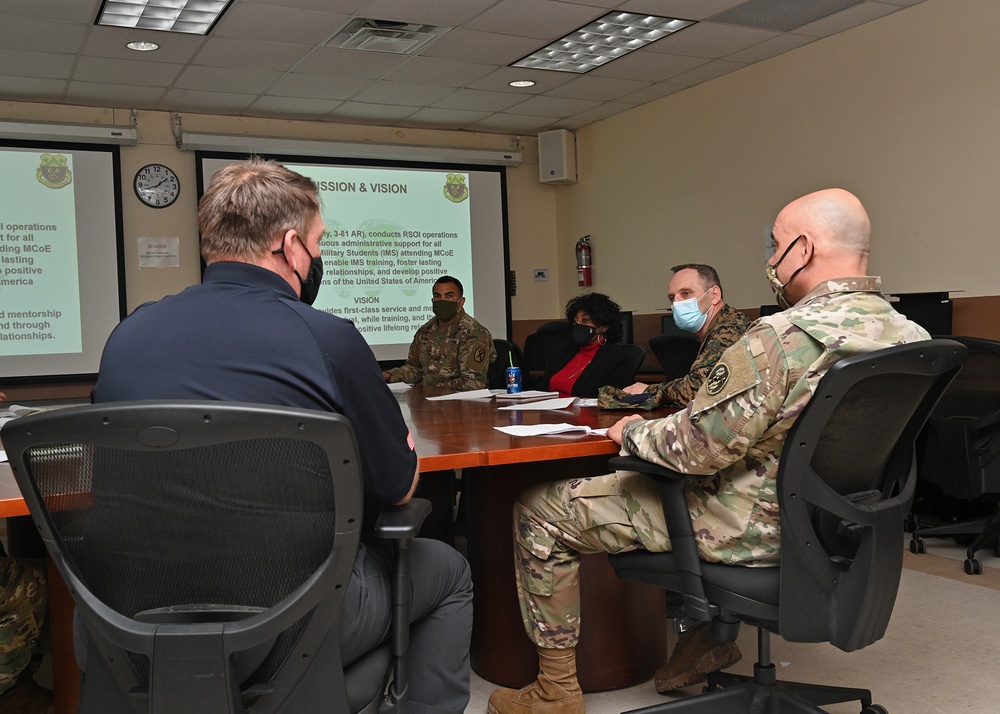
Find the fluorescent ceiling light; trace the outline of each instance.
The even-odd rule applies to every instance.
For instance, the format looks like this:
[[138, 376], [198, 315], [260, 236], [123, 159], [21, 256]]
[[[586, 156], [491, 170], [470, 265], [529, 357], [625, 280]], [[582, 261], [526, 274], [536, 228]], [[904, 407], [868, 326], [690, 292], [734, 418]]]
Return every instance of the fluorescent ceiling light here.
[[135, 51], [146, 52], [158, 50], [159, 45], [155, 43], [146, 41], [134, 41], [126, 44], [127, 48]]
[[510, 66], [580, 73], [585, 73], [694, 23], [694, 21], [620, 12], [612, 12], [539, 50], [511, 64]]
[[232, 0], [105, 0], [97, 21], [98, 25], [205, 35], [211, 29]]
[[517, 88], [524, 88], [534, 86], [536, 82], [529, 80], [517, 80], [509, 82], [509, 86]]

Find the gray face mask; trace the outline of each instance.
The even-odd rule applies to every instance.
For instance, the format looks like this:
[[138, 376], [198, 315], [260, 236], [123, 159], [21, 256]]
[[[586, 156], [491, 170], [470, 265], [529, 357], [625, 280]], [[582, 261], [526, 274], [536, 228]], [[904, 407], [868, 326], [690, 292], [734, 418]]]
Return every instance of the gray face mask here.
[[782, 283], [778, 277], [776, 271], [778, 267], [791, 249], [803, 236], [800, 235], [788, 246], [778, 261], [773, 265], [767, 262], [765, 267], [766, 275], [772, 290], [775, 296], [777, 304], [783, 309], [789, 308], [790, 304], [785, 295], [785, 291], [787, 287], [797, 275], [802, 270], [807, 266], [804, 265], [796, 270], [789, 278], [787, 282]]

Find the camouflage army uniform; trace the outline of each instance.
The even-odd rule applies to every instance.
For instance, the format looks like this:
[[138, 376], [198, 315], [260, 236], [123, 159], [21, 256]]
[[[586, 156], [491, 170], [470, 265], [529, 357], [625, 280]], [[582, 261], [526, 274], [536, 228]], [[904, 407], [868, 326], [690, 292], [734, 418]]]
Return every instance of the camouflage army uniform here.
[[[691, 403], [678, 413], [662, 419], [632, 421], [624, 428], [622, 451], [681, 472], [705, 476], [688, 484], [687, 497], [701, 556], [706, 561], [745, 565], [774, 565], [778, 559], [779, 527], [776, 481], [778, 463], [785, 435], [830, 366], [843, 357], [928, 338], [926, 331], [894, 311], [879, 293], [880, 278], [856, 277], [822, 283], [788, 311], [757, 320], [735, 345], [725, 352]], [[640, 548], [660, 552], [671, 549], [657, 490], [652, 481], [637, 473], [621, 472], [607, 476], [539, 485], [525, 492], [514, 506], [516, 571], [522, 615], [529, 637], [540, 646], [554, 648], [574, 647], [580, 632], [578, 567], [579, 553], [618, 552]]]
[[7, 691], [17, 680], [19, 676], [29, 665], [44, 620], [47, 593], [44, 566], [30, 561], [0, 556], [0, 695]]
[[651, 397], [641, 404], [629, 404], [619, 401], [626, 395], [623, 390], [610, 386], [601, 387], [598, 392], [599, 406], [603, 409], [643, 409], [650, 410], [663, 407], [682, 407], [693, 399], [700, 386], [723, 353], [742, 336], [749, 326], [749, 319], [740, 311], [724, 303], [721, 310], [714, 316], [688, 374], [677, 379], [649, 386], [643, 391]]
[[487, 373], [489, 365], [496, 357], [496, 350], [489, 331], [463, 310], [452, 323], [443, 326], [436, 316], [418, 329], [410, 346], [406, 364], [388, 371], [388, 382], [422, 383], [426, 386], [451, 388], [460, 391], [479, 389], [487, 387]]

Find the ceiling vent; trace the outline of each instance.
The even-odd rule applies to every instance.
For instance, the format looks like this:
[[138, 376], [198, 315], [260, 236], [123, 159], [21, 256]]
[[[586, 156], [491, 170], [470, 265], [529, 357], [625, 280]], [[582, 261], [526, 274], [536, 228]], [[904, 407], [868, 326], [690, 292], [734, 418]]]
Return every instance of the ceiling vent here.
[[414, 54], [448, 32], [453, 28], [407, 23], [359, 18], [351, 21], [328, 42], [327, 46], [349, 49], [399, 54]]

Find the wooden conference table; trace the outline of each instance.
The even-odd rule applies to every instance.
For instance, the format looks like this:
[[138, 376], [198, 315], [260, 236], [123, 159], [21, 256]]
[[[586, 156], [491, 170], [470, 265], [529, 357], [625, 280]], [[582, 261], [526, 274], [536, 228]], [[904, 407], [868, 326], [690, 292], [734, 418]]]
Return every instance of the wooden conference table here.
[[[513, 569], [512, 506], [518, 495], [531, 484], [606, 473], [608, 459], [618, 452], [614, 442], [595, 435], [513, 437], [496, 430], [494, 426], [564, 422], [596, 428], [608, 428], [624, 415], [620, 412], [603, 412], [594, 407], [576, 407], [563, 411], [503, 411], [494, 399], [429, 401], [425, 398], [447, 392], [417, 387], [395, 394], [414, 439], [421, 473], [461, 469], [468, 559], [472, 570], [475, 590], [472, 664], [478, 675], [503, 686], [521, 687], [533, 678], [538, 668], [535, 650], [524, 631], [517, 602]], [[579, 680], [586, 692], [634, 685], [650, 678], [666, 656], [665, 597], [657, 589], [617, 579], [603, 555], [585, 556], [580, 570], [583, 630], [578, 649]], [[50, 567], [50, 616], [52, 624], [56, 709], [59, 714], [75, 712], [79, 677], [72, 654], [72, 602], [54, 568]], [[24, 525], [28, 511], [6, 462], [0, 465], [0, 516]], [[643, 414], [654, 417], [669, 413], [665, 411]]]

